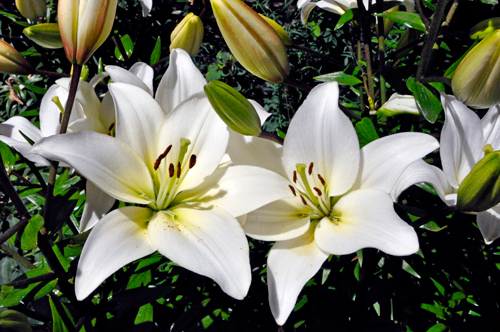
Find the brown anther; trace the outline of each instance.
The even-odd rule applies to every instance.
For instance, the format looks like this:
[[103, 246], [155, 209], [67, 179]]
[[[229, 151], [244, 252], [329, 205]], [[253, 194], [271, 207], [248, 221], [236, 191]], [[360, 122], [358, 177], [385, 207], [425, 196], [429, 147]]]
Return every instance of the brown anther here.
[[292, 192], [294, 196], [296, 196], [296, 192], [294, 187], [291, 185], [289, 185], [289, 187]]
[[308, 174], [311, 175], [313, 170], [314, 163], [312, 162], [311, 162], [308, 169]]
[[167, 147], [165, 151], [161, 154], [160, 155], [155, 162], [154, 166], [154, 170], [156, 170], [158, 169], [160, 165], [162, 160], [167, 156], [172, 147], [172, 145], [171, 145]]
[[189, 163], [189, 167], [190, 169], [194, 167], [196, 163], [196, 157], [197, 159], [196, 155], [192, 154], [194, 155], [191, 155]]
[[319, 173], [318, 176], [318, 177], [323, 186], [327, 185], [326, 184], [325, 180], [323, 178]]
[[61, 112], [59, 115], [59, 124], [61, 124], [62, 123], [63, 115]]
[[297, 173], [294, 169], [293, 174], [293, 182], [296, 183], [297, 181]]
[[302, 201], [302, 202], [304, 205], [308, 205], [306, 200], [305, 199], [301, 194], [300, 197]]
[[316, 187], [312, 188], [315, 190], [318, 195], [318, 196], [322, 196], [322, 193], [320, 189]]
[[177, 178], [180, 178], [181, 172], [181, 164], [182, 163], [178, 162], [177, 169]]
[[115, 123], [111, 123], [111, 125], [109, 127], [108, 132], [111, 132], [115, 125]]
[[169, 165], [169, 176], [172, 177], [174, 176], [174, 171], [175, 173], [174, 166], [172, 163]]

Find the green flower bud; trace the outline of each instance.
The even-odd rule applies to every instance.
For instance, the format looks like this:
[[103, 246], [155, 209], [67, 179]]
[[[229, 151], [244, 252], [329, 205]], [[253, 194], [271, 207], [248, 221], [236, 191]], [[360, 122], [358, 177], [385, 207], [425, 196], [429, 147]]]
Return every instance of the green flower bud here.
[[33, 69], [28, 60], [21, 55], [16, 49], [6, 42], [0, 39], [0, 73], [13, 74], [26, 75], [32, 73]]
[[63, 46], [58, 23], [43, 23], [41, 24], [35, 25], [24, 29], [23, 32], [26, 36], [28, 38], [39, 45], [46, 48], [52, 49], [56, 49], [64, 47]]
[[0, 313], [0, 331], [25, 332], [31, 332], [32, 330], [28, 320], [27, 316], [19, 312], [12, 310], [5, 310]]
[[479, 212], [484, 211], [500, 203], [500, 151], [493, 152], [489, 143], [484, 149], [486, 153], [485, 157], [478, 162], [467, 176], [462, 182], [458, 191], [458, 196], [457, 207], [460, 211], [471, 212]]
[[204, 88], [206, 94], [212, 106], [220, 117], [226, 124], [231, 129], [243, 135], [254, 136], [258, 136], [261, 132], [261, 126], [260, 119], [253, 105], [240, 93], [228, 85], [222, 82], [215, 80], [211, 80]]
[[215, 18], [223, 36], [230, 50], [243, 67], [256, 76], [273, 83], [281, 83], [287, 76], [290, 69], [285, 46], [276, 31], [262, 18], [253, 10], [242, 1], [238, 0], [212, 0], [211, 3]]
[[500, 18], [498, 17], [494, 17], [496, 18], [492, 18], [484, 20], [474, 26], [470, 31], [469, 35], [471, 39], [482, 39], [499, 29], [500, 29]]
[[17, 8], [22, 16], [30, 20], [36, 20], [42, 17], [45, 17], [47, 9], [46, 4], [46, 0], [16, 0], [15, 3]]
[[290, 37], [287, 32], [286, 32], [282, 26], [272, 19], [261, 14], [259, 14], [276, 32], [280, 37], [283, 42], [285, 46], [290, 46], [294, 43]]
[[457, 68], [452, 79], [452, 89], [457, 99], [474, 108], [487, 108], [500, 103], [500, 63], [499, 59], [500, 53], [500, 31], [499, 29], [486, 37], [479, 43], [466, 55]]
[[192, 56], [196, 55], [200, 48], [203, 38], [204, 33], [204, 29], [203, 24], [200, 18], [192, 13], [188, 13], [184, 18], [176, 27], [173, 31], [170, 38], [171, 39], [170, 50], [171, 51], [176, 48], [180, 48], [184, 50]]

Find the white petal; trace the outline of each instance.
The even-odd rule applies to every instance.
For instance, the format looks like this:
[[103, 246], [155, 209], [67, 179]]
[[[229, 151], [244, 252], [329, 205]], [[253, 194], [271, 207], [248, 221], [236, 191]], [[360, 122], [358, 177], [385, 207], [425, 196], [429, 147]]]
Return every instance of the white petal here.
[[[338, 98], [339, 92], [337, 82], [321, 84], [315, 87], [310, 93], [291, 121], [283, 147], [283, 164], [290, 179], [297, 163], [309, 165], [314, 161], [314, 173], [321, 175], [329, 186], [329, 196], [337, 196], [345, 193], [355, 182], [358, 172], [360, 154], [357, 135], [351, 122], [338, 107]], [[318, 180], [318, 187], [321, 187]]]
[[440, 151], [443, 170], [451, 186], [457, 188], [473, 167], [484, 155], [483, 149], [484, 145], [484, 140], [482, 128], [479, 117], [453, 96], [442, 94], [441, 99], [445, 112], [445, 121], [441, 135], [441, 147]]
[[500, 214], [493, 209], [489, 209], [483, 212], [479, 212], [477, 215], [477, 224], [486, 244], [491, 244], [492, 242], [500, 237]]
[[92, 228], [97, 222], [103, 218], [105, 214], [109, 211], [115, 202], [115, 198], [111, 197], [94, 185], [91, 181], [87, 181], [86, 186], [86, 200], [84, 210], [80, 222], [80, 231], [84, 232]]
[[423, 182], [432, 185], [443, 201], [446, 203], [445, 196], [453, 192], [453, 188], [449, 184], [442, 170], [432, 165], [428, 164], [422, 160], [418, 160], [406, 168], [397, 181], [391, 192], [391, 197], [396, 201], [400, 194], [405, 190], [412, 185]]
[[309, 215], [312, 211], [296, 197], [276, 201], [266, 205], [248, 214], [246, 222], [243, 227], [246, 234], [251, 237], [259, 240], [268, 241], [283, 241], [295, 238], [305, 233], [309, 228], [310, 220]]
[[260, 119], [262, 125], [267, 119], [267, 118], [271, 116], [272, 114], [268, 112], [257, 102], [253, 100], [249, 99], [249, 101], [254, 107]]
[[52, 135], [58, 134], [60, 130], [61, 112], [57, 106], [52, 100], [54, 97], [58, 96], [61, 104], [64, 107], [67, 99], [68, 93], [65, 89], [56, 84], [50, 87], [42, 99], [39, 112], [40, 120], [40, 127], [43, 138]]
[[307, 24], [308, 18], [311, 11], [315, 6], [316, 8], [316, 3], [314, 3], [308, 0], [304, 1], [301, 1], [299, 0], [299, 6], [298, 6], [301, 10], [301, 21], [303, 25]]
[[162, 107], [164, 112], [167, 114], [171, 112], [183, 101], [192, 95], [196, 93], [204, 91], [204, 86], [207, 84], [205, 79], [198, 69], [193, 63], [191, 58], [188, 53], [181, 49], [175, 49], [171, 51], [170, 58], [170, 64], [158, 87], [156, 96], [155, 98]]
[[383, 190], [389, 193], [399, 177], [408, 166], [439, 147], [438, 141], [430, 135], [419, 133], [401, 133], [384, 137], [376, 140], [363, 147], [361, 151], [361, 162], [360, 173], [353, 189], [366, 188], [374, 188]]
[[102, 190], [114, 198], [132, 203], [143, 204], [151, 203], [146, 197], [153, 199], [154, 195], [153, 183], [147, 167], [138, 155], [121, 141], [109, 136], [87, 131], [52, 136], [43, 139], [32, 148], [33, 152], [43, 156], [48, 159], [62, 161], [71, 166]]
[[353, 253], [362, 248], [375, 248], [395, 256], [409, 255], [415, 253], [419, 250], [418, 238], [413, 228], [401, 219], [394, 210], [392, 200], [386, 192], [376, 189], [361, 189], [349, 193], [341, 198], [335, 205], [332, 214], [340, 219], [335, 223], [326, 217], [322, 219], [316, 228], [315, 239], [320, 248], [329, 253], [337, 255], [341, 255]]
[[316, 5], [324, 10], [340, 15], [342, 15], [346, 12], [345, 11], [342, 7], [335, 4], [333, 4], [327, 1], [320, 1], [316, 2]]
[[[38, 155], [31, 152], [32, 147], [29, 143], [25, 142], [21, 142], [10, 138], [5, 136], [0, 135], [0, 140], [6, 144], [14, 149], [25, 158], [35, 163], [47, 166], [51, 164], [46, 160], [46, 159]], [[2, 129], [0, 126], [0, 133]]]
[[109, 76], [109, 75], [110, 74], [105, 71], [102, 72], [96, 75], [90, 80], [89, 84], [94, 88], [96, 87], [99, 82], [100, 82], [105, 78]]
[[491, 144], [494, 151], [500, 150], [500, 105], [497, 105], [490, 108], [486, 114], [481, 120], [483, 130], [484, 140], [485, 140], [484, 144]]
[[147, 223], [150, 219], [153, 211], [147, 208], [133, 207], [125, 207], [114, 211], [104, 217], [101, 222], [96, 225], [91, 232], [84, 246], [78, 265], [75, 281], [75, 292], [78, 300], [83, 300], [91, 293], [108, 277], [120, 268], [133, 261], [157, 251], [152, 245], [148, 235]]
[[378, 111], [388, 116], [392, 116], [398, 114], [405, 113], [417, 115], [419, 114], [419, 110], [418, 110], [415, 98], [413, 95], [401, 95], [394, 93], [389, 99], [389, 100], [380, 107]]
[[116, 137], [125, 143], [141, 156], [152, 172], [153, 170], [153, 165], [158, 156], [155, 143], [158, 131], [160, 126], [164, 120], [165, 116], [157, 102], [146, 92], [138, 87], [127, 84], [119, 83], [109, 84], [109, 90], [113, 98], [116, 109]]
[[143, 62], [137, 62], [128, 70], [135, 75], [143, 81], [151, 92], [153, 92], [153, 87], [154, 71], [152, 67]]
[[143, 17], [145, 17], [150, 13], [152, 6], [152, 0], [140, 0], [140, 1], [142, 8]]
[[152, 90], [143, 80], [134, 73], [118, 66], [114, 66], [110, 65], [105, 67], [106, 72], [108, 72], [111, 78], [114, 83], [124, 83], [128, 84], [133, 85], [145, 91], [150, 95], [153, 96]]
[[267, 271], [269, 298], [270, 305], [272, 313], [278, 325], [283, 325], [286, 321], [294, 307], [298, 296], [304, 286], [318, 271], [329, 255], [320, 249], [314, 240], [314, 229], [316, 224], [314, 222], [305, 234], [298, 238], [292, 240], [277, 242], [270, 251], [267, 263]]
[[152, 219], [148, 227], [149, 235], [153, 244], [159, 252], [181, 266], [196, 273], [212, 278], [222, 289], [227, 294], [237, 299], [243, 299], [247, 294], [250, 284], [251, 278], [248, 243], [241, 227], [237, 220], [226, 212], [216, 207], [209, 208], [196, 205], [181, 204], [174, 207], [169, 212], [159, 211]]
[[294, 196], [288, 186], [289, 182], [281, 176], [273, 172], [262, 168], [251, 166], [231, 166], [229, 167], [217, 169], [213, 174], [209, 176], [198, 186], [190, 190], [185, 191], [176, 196], [175, 202], [183, 202], [187, 201], [202, 202], [222, 208], [230, 214], [235, 217], [241, 216], [276, 200]]
[[230, 130], [230, 136], [227, 151], [232, 161], [236, 165], [249, 165], [262, 167], [275, 172], [286, 178], [287, 176], [282, 162], [283, 150], [283, 146], [269, 140], [251, 136], [245, 136]]

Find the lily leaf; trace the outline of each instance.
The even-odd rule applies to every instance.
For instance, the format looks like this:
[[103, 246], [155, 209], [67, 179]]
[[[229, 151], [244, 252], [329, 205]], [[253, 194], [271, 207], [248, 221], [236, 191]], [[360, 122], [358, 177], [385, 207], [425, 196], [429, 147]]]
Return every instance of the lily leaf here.
[[376, 14], [375, 16], [383, 17], [391, 20], [397, 23], [402, 24], [408, 27], [424, 32], [426, 32], [426, 28], [419, 15], [414, 13], [400, 12], [385, 12], [387, 13]]
[[378, 135], [374, 126], [372, 122], [369, 118], [365, 117], [359, 122], [355, 125], [355, 129], [358, 136], [360, 147], [361, 148], [371, 142], [379, 138], [379, 135]]
[[152, 66], [160, 59], [161, 53], [161, 37], [158, 37], [157, 41], [156, 42], [152, 53], [150, 59], [150, 65]]
[[334, 30], [338, 30], [339, 29], [344, 25], [354, 19], [354, 11], [357, 9], [349, 9], [341, 16], [334, 28]]
[[409, 90], [413, 93], [419, 110], [429, 123], [434, 123], [439, 115], [443, 108], [441, 103], [438, 97], [427, 87], [423, 84], [417, 81], [413, 78], [409, 78], [406, 83]]
[[327, 74], [314, 77], [315, 80], [322, 82], [337, 82], [341, 85], [346, 85], [351, 86], [359, 84], [363, 83], [362, 82], [362, 81], [356, 77], [352, 75], [347, 74], [341, 71], [337, 72], [335, 72]]

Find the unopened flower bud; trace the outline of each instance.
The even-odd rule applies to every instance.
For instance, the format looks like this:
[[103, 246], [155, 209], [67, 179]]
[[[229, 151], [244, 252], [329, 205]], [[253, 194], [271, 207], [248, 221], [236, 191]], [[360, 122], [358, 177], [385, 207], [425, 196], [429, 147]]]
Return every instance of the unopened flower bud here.
[[46, 48], [53, 49], [63, 48], [59, 26], [57, 23], [43, 23], [41, 24], [35, 25], [24, 29], [23, 32], [26, 36], [28, 38], [39, 45]]
[[58, 19], [61, 35], [66, 55], [72, 63], [80, 64], [84, 64], [103, 43], [108, 37], [111, 31], [115, 15], [117, 4], [117, 0], [88, 0], [84, 1], [64, 0], [59, 0], [58, 9]]
[[0, 313], [0, 330], [2, 331], [31, 332], [32, 330], [28, 320], [27, 316], [19, 312], [12, 310], [5, 310]]
[[377, 112], [390, 117], [400, 114], [410, 114], [419, 115], [419, 113], [415, 99], [413, 95], [399, 95], [394, 93], [387, 102], [382, 105]]
[[184, 18], [176, 27], [171, 34], [170, 40], [171, 38], [170, 51], [176, 48], [180, 48], [184, 50], [192, 56], [196, 55], [200, 48], [203, 38], [204, 33], [204, 29], [203, 24], [200, 18], [192, 13], [188, 13]]
[[490, 18], [482, 21], [471, 28], [469, 35], [471, 39], [482, 39], [499, 29], [500, 29], [500, 17], [496, 17], [494, 18]]
[[478, 212], [485, 211], [494, 206], [500, 203], [500, 151], [492, 151], [491, 145], [487, 145], [484, 149], [486, 153], [485, 157], [478, 162], [463, 181], [460, 186], [458, 192], [457, 208], [461, 211], [470, 212]]
[[261, 126], [260, 119], [253, 105], [240, 93], [228, 85], [222, 82], [216, 80], [212, 80], [204, 88], [206, 94], [212, 106], [220, 117], [226, 124], [231, 129], [243, 135], [254, 136], [258, 136], [261, 132]]
[[258, 15], [263, 18], [276, 32], [280, 37], [284, 44], [284, 45], [289, 46], [293, 44], [292, 40], [288, 34], [282, 26], [272, 19], [261, 14]]
[[15, 3], [17, 8], [22, 16], [30, 20], [36, 20], [42, 17], [46, 16], [47, 7], [46, 4], [46, 0], [16, 0]]
[[452, 89], [457, 99], [474, 108], [487, 108], [500, 103], [500, 31], [499, 29], [486, 37], [471, 50], [463, 59], [456, 70], [452, 79]]
[[262, 18], [253, 10], [242, 1], [238, 0], [212, 0], [211, 3], [215, 18], [223, 36], [230, 50], [243, 67], [256, 76], [273, 83], [280, 83], [287, 77], [290, 68], [285, 46], [276, 31]]
[[32, 73], [33, 69], [28, 60], [21, 55], [16, 49], [6, 42], [0, 39], [0, 73], [13, 74], [26, 75]]

